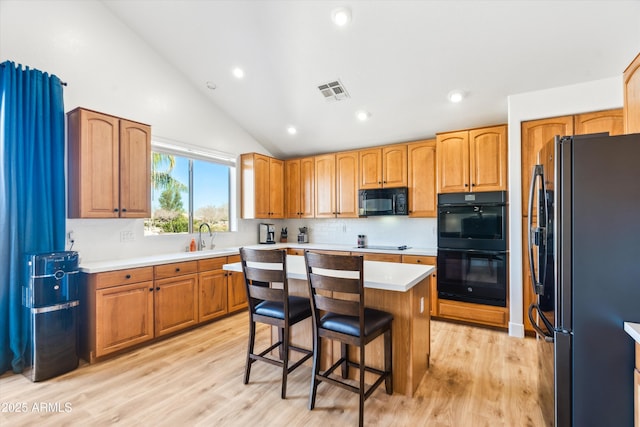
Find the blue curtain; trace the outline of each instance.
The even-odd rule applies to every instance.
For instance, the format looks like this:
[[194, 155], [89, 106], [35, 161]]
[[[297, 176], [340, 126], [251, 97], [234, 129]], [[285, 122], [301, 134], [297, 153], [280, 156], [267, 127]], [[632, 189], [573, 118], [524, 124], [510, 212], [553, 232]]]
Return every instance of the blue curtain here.
[[27, 277], [25, 258], [26, 253], [64, 250], [65, 234], [64, 108], [62, 83], [58, 77], [6, 61], [0, 65], [0, 162], [2, 169], [0, 176], [0, 319], [0, 375], [11, 368], [15, 372], [21, 372], [26, 341], [26, 323], [23, 318], [22, 307], [22, 287]]

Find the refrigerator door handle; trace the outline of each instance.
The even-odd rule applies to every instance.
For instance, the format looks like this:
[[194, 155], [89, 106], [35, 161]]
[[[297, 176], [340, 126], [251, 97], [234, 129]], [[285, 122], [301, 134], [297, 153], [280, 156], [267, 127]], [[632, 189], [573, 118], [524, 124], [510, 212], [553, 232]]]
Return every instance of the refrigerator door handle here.
[[[544, 273], [542, 270], [542, 266], [538, 266], [538, 275], [536, 272], [534, 261], [534, 245], [542, 248], [546, 241], [546, 231], [545, 227], [533, 227], [533, 203], [536, 190], [536, 183], [539, 176], [544, 189], [544, 173], [542, 165], [535, 165], [533, 170], [530, 188], [528, 212], [528, 225], [529, 231], [528, 235], [529, 263], [534, 293], [540, 295], [544, 294], [544, 286], [541, 282]], [[546, 216], [546, 199], [544, 202]], [[541, 258], [546, 260], [546, 256]], [[540, 217], [537, 221], [540, 222]]]
[[[553, 326], [550, 321], [546, 318], [537, 304], [530, 304], [528, 312], [528, 316], [532, 326], [538, 335], [546, 341], [551, 343], [554, 342], [553, 330]], [[541, 319], [547, 332], [542, 329], [535, 320], [533, 316], [533, 311], [536, 310], [538, 315], [538, 318]]]

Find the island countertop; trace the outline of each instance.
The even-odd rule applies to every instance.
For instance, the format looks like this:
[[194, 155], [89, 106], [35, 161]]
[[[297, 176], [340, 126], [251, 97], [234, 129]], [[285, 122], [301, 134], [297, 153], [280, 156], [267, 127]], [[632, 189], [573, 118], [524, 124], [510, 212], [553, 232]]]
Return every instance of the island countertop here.
[[[377, 289], [403, 292], [407, 291], [433, 273], [436, 266], [374, 261], [364, 261], [364, 284], [365, 288]], [[307, 280], [304, 257], [295, 255], [287, 255], [287, 277], [290, 279]], [[241, 262], [222, 265], [223, 269], [229, 271], [242, 272]]]
[[640, 343], [640, 323], [624, 322], [624, 329], [639, 345]]

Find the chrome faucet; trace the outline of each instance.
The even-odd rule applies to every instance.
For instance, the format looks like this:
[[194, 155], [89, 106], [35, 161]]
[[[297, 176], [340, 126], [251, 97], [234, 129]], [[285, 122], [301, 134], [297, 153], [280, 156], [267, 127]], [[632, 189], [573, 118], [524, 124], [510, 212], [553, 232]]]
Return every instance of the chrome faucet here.
[[206, 245], [201, 235], [203, 226], [204, 227], [205, 225], [209, 232], [209, 236], [212, 237], [212, 242], [213, 240], [213, 234], [210, 227], [208, 223], [202, 223], [199, 227], [199, 229], [198, 250], [199, 251], [206, 249]]

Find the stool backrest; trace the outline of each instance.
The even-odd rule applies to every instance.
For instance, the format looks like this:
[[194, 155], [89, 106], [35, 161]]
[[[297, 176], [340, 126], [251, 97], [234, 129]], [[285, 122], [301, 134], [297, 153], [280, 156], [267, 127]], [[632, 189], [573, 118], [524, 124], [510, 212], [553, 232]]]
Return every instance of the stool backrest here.
[[[258, 249], [240, 248], [241, 263], [245, 279], [245, 284], [250, 310], [253, 312], [256, 305], [262, 301], [272, 301], [284, 303], [286, 308], [288, 301], [288, 285], [286, 275], [286, 250], [266, 250]], [[273, 283], [282, 284], [282, 288], [273, 288]]]
[[358, 256], [325, 254], [305, 251], [305, 258], [312, 311], [317, 317], [320, 311], [324, 311], [342, 315], [359, 317], [361, 329], [363, 331], [364, 317], [364, 291], [363, 268], [363, 256]]

